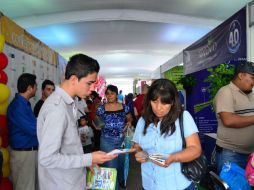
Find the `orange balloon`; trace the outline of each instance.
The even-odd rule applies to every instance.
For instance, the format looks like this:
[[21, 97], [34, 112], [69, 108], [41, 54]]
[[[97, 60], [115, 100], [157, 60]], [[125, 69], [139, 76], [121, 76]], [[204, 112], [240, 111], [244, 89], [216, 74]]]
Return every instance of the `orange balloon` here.
[[0, 115], [6, 115], [8, 106], [8, 101], [4, 101], [6, 102], [0, 103]]
[[10, 174], [10, 167], [9, 162], [8, 164], [4, 164], [2, 169], [3, 177], [8, 177]]

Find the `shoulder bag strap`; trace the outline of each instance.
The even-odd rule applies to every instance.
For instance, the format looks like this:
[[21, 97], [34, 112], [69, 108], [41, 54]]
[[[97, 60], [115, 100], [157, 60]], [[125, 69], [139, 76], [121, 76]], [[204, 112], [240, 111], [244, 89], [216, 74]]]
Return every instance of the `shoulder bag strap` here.
[[82, 115], [82, 116], [86, 116], [85, 115], [81, 110], [77, 109]]
[[182, 147], [183, 149], [186, 148], [186, 143], [184, 135], [183, 122], [183, 113], [182, 111], [179, 117], [179, 121], [180, 129], [182, 140]]

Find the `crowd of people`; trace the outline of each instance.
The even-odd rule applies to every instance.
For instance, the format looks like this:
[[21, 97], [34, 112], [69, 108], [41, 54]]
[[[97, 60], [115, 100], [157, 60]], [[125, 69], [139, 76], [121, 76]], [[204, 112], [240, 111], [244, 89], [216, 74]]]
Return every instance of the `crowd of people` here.
[[[106, 154], [115, 149], [121, 149], [123, 144], [127, 129], [131, 127], [135, 129], [131, 151], [135, 152], [136, 161], [141, 162], [142, 188], [146, 190], [166, 190], [170, 189], [195, 190], [196, 185], [181, 172], [181, 163], [189, 162], [199, 157], [202, 151], [198, 133], [198, 129], [190, 113], [184, 109], [183, 102], [174, 83], [167, 79], [158, 79], [152, 82], [151, 86], [144, 84], [139, 95], [128, 94], [124, 97], [121, 90], [114, 85], [108, 85], [105, 92], [105, 97], [101, 98], [95, 90], [95, 84], [100, 67], [96, 60], [83, 54], [77, 54], [71, 57], [66, 67], [65, 78], [61, 84], [56, 86], [51, 80], [45, 80], [41, 85], [42, 97], [36, 104], [33, 111], [29, 101], [35, 94], [37, 89], [36, 76], [28, 73], [21, 74], [17, 82], [17, 93], [9, 105], [7, 113], [10, 142], [10, 154], [11, 176], [15, 190], [72, 190], [84, 190], [86, 186], [86, 168], [93, 171], [98, 165], [117, 169], [116, 189], [125, 188], [124, 181], [124, 155]], [[247, 163], [248, 155], [254, 151], [254, 143], [252, 135], [254, 134], [254, 116], [253, 112], [254, 98], [252, 91], [254, 84], [254, 63], [246, 62], [238, 65], [235, 75], [230, 84], [220, 89], [215, 98], [215, 108], [218, 118], [218, 127], [216, 147], [216, 160], [218, 173], [225, 162], [232, 161], [244, 168]], [[167, 156], [163, 165], [148, 160], [147, 155], [160, 153]], [[182, 149], [182, 141], [179, 120], [180, 113], [183, 114], [184, 136], [186, 143], [186, 148]]]

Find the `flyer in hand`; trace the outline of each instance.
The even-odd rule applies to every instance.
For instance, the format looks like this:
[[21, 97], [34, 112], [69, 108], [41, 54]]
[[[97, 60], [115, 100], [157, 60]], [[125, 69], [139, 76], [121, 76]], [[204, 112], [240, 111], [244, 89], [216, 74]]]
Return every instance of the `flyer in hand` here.
[[91, 171], [89, 171], [87, 172], [87, 176], [86, 180], [87, 184], [87, 189], [105, 190], [115, 190], [117, 172], [115, 168], [108, 168], [100, 167], [100, 169], [95, 171], [93, 175]]
[[113, 151], [106, 153], [110, 155], [116, 154], [119, 154], [128, 153], [129, 149], [116, 149], [112, 150]]
[[160, 164], [164, 165], [166, 160], [167, 160], [168, 156], [169, 155], [163, 154], [152, 154], [148, 155], [148, 157], [151, 161], [156, 162]]
[[118, 154], [131, 153], [135, 151], [135, 149], [131, 148], [127, 148], [123, 149], [115, 149], [110, 152], [106, 153], [109, 155]]

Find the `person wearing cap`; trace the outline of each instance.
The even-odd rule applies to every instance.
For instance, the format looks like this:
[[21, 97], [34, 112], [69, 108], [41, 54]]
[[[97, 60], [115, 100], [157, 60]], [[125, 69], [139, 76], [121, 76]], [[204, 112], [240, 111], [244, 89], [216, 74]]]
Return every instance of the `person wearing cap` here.
[[217, 136], [216, 145], [216, 159], [217, 171], [220, 172], [225, 162], [234, 162], [244, 169], [247, 163], [248, 155], [254, 151], [254, 140], [253, 136], [254, 132], [254, 94], [252, 93], [252, 89], [254, 85], [254, 63], [250, 62], [241, 62], [236, 68], [234, 76], [231, 82], [227, 85], [222, 87], [217, 93], [215, 97], [215, 105], [214, 105], [218, 122]]

